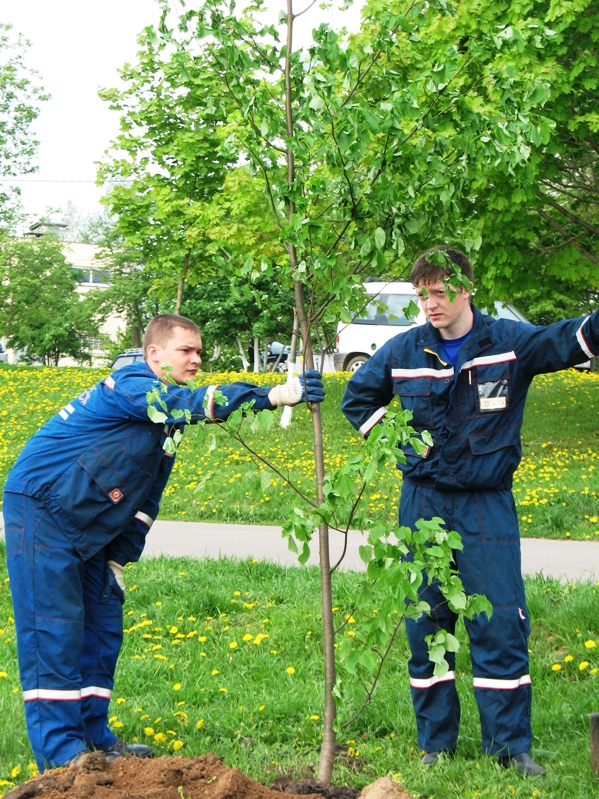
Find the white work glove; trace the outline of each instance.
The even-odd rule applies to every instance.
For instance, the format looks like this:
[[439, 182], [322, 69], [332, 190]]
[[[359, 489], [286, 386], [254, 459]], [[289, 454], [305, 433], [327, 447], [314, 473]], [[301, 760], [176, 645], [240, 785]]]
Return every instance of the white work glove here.
[[277, 385], [270, 390], [268, 396], [271, 403], [275, 406], [293, 406], [303, 401], [316, 402], [322, 402], [324, 398], [325, 394], [320, 373], [312, 369], [307, 369], [305, 374], [295, 378], [283, 384]]
[[113, 572], [115, 579], [118, 585], [123, 592], [125, 589], [125, 584], [123, 574], [124, 568], [125, 567], [115, 561], [109, 560], [107, 564]]

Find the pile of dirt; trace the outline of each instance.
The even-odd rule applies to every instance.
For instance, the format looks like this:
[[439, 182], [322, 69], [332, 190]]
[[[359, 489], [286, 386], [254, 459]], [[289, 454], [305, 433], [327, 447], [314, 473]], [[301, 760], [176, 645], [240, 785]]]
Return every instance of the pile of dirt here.
[[[4, 795], [4, 799], [28, 799], [39, 796], [48, 799], [157, 799], [282, 799], [282, 791], [287, 799], [306, 799], [307, 794], [317, 799], [356, 799], [358, 791], [348, 788], [336, 788], [308, 780], [280, 784], [278, 789], [269, 788], [246, 777], [238, 770], [226, 766], [213, 754], [190, 758], [178, 757], [162, 757], [150, 760], [131, 757], [123, 757], [107, 763], [103, 752], [93, 752], [83, 758], [79, 765], [45, 772], [12, 789]], [[365, 799], [412, 799], [398, 784], [386, 777], [364, 789], [361, 796]]]

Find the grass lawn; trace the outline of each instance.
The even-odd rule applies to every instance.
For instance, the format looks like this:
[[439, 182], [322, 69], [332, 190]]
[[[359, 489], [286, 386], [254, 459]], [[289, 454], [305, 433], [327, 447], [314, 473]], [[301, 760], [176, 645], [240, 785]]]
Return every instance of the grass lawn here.
[[[257, 780], [271, 784], [279, 774], [302, 776], [316, 761], [321, 732], [322, 674], [318, 571], [313, 568], [288, 568], [252, 561], [173, 559], [145, 559], [126, 569], [125, 640], [111, 707], [111, 724], [119, 736], [153, 745], [159, 755], [177, 752], [188, 757], [212, 751]], [[334, 782], [360, 787], [385, 774], [395, 775], [415, 797], [442, 799], [545, 797], [552, 799], [589, 799], [599, 794], [599, 785], [590, 774], [588, 713], [599, 710], [599, 621], [596, 584], [567, 584], [539, 578], [527, 582], [532, 631], [530, 640], [533, 699], [534, 755], [548, 768], [547, 778], [523, 780], [515, 772], [502, 770], [480, 752], [480, 733], [466, 645], [458, 653], [457, 680], [462, 702], [462, 726], [457, 758], [427, 772], [420, 764], [407, 677], [407, 644], [403, 633], [398, 639], [370, 704], [357, 720], [341, 730]], [[26, 736], [18, 675], [8, 581], [2, 556], [0, 580], [0, 793], [30, 776], [32, 759]], [[335, 618], [342, 622], [352, 610], [359, 575], [346, 573], [334, 576]], [[340, 711], [341, 723], [350, 716], [364, 694], [360, 683], [347, 682], [345, 704]]]
[[[596, 502], [599, 491], [599, 374], [570, 371], [536, 378], [530, 392], [523, 431], [523, 459], [515, 479], [514, 491], [523, 535], [529, 536], [599, 540], [599, 510]], [[192, 429], [186, 434], [161, 506], [161, 518], [187, 520], [278, 524], [284, 522], [295, 496], [284, 482], [214, 426], [216, 446], [212, 451], [205, 436]], [[26, 440], [46, 420], [77, 394], [107, 374], [104, 370], [0, 366], [0, 485]], [[314, 469], [311, 451], [310, 414], [303, 405], [295, 409], [291, 426], [285, 430], [275, 425], [269, 432], [245, 433], [246, 440], [259, 454], [270, 460], [304, 492], [313, 496]], [[339, 407], [348, 374], [340, 373], [325, 376], [327, 399], [322, 408], [327, 467], [332, 470], [341, 465], [350, 454], [359, 452], [363, 441], [342, 416]], [[391, 467], [366, 493], [370, 514], [376, 520], [395, 519], [400, 483], [400, 473]], [[202, 383], [248, 380], [267, 385], [284, 378], [271, 375], [201, 373]]]
[[[288, 568], [252, 561], [169, 559], [145, 559], [126, 569], [125, 641], [111, 708], [113, 729], [125, 738], [151, 743], [159, 754], [178, 752], [189, 756], [212, 751], [257, 780], [270, 783], [280, 774], [301, 776], [316, 762], [321, 733], [322, 671], [318, 572], [312, 568]], [[530, 642], [533, 689], [534, 754], [549, 770], [545, 780], [524, 780], [480, 754], [480, 733], [466, 645], [458, 654], [458, 688], [464, 704], [458, 758], [427, 772], [420, 765], [407, 677], [407, 642], [400, 635], [370, 705], [356, 721], [342, 729], [334, 782], [361, 786], [384, 774], [396, 775], [414, 796], [447, 799], [534, 797], [585, 799], [599, 795], [598, 784], [589, 771], [588, 713], [599, 710], [599, 621], [596, 584], [566, 584], [540, 578], [527, 582], [532, 629]], [[516, 478], [515, 492], [524, 535], [596, 539], [599, 535], [597, 455], [599, 375], [570, 372], [536, 379], [529, 398], [524, 432], [524, 458]], [[164, 518], [278, 523], [285, 519], [292, 496], [279, 478], [261, 474], [265, 469], [211, 428], [219, 438], [212, 452], [196, 430], [187, 435], [161, 512]], [[22, 445], [41, 423], [106, 372], [86, 369], [48, 369], [0, 366], [1, 425], [0, 480], [4, 480]], [[9, 588], [3, 556], [0, 560], [0, 791], [26, 779], [32, 769], [18, 676]], [[253, 448], [271, 460], [306, 492], [312, 492], [313, 479], [308, 412], [299, 407], [290, 428], [246, 435]], [[328, 467], [336, 467], [363, 445], [340, 414], [339, 405], [347, 375], [326, 376], [328, 396], [323, 412]], [[398, 471], [390, 469], [367, 495], [375, 519], [394, 515], [399, 487]], [[342, 623], [351, 612], [360, 575], [342, 572], [334, 580], [335, 616]], [[364, 688], [355, 680], [346, 682], [340, 717], [342, 724], [361, 701]], [[205, 375], [206, 382], [230, 382], [235, 375]], [[274, 377], [259, 374], [255, 380], [268, 385]], [[211, 478], [198, 490], [206, 474]], [[353, 631], [348, 623], [341, 634]]]

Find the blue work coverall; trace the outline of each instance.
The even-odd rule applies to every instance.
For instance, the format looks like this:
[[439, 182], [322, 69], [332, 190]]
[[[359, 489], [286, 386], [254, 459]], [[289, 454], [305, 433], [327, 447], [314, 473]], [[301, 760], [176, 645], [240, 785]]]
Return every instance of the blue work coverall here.
[[[535, 375], [563, 369], [599, 354], [599, 310], [585, 318], [562, 321], [546, 327], [484, 316], [472, 305], [474, 317], [470, 338], [459, 349], [455, 366], [444, 362], [441, 335], [429, 322], [392, 338], [350, 378], [341, 406], [350, 423], [365, 436], [382, 419], [393, 397], [399, 397], [402, 407], [413, 412], [413, 428], [431, 433], [434, 443], [422, 457], [411, 446], [405, 448], [406, 464], [397, 464], [404, 474], [398, 515], [401, 524], [413, 528], [417, 519], [443, 518], [447, 527], [460, 532], [464, 548], [455, 552], [455, 560], [467, 594], [484, 593], [494, 606], [491, 619], [484, 614], [466, 623], [470, 644], [474, 689], [481, 721], [483, 751], [506, 757], [531, 750], [531, 685], [528, 662], [529, 623], [522, 577], [518, 519], [511, 491], [513, 475], [521, 459], [521, 430], [526, 394]], [[416, 715], [419, 747], [428, 752], [455, 750], [461, 710], [455, 684], [455, 657], [448, 653], [450, 671], [441, 678], [433, 677], [434, 664], [429, 660], [424, 637], [442, 628], [454, 632], [456, 619], [434, 582], [421, 595], [433, 609], [430, 614], [405, 624], [411, 650], [409, 665], [411, 692]]]
[[[139, 559], [175, 459], [162, 448], [166, 438], [180, 422], [171, 415], [176, 410], [190, 410], [192, 421], [224, 419], [244, 402], [253, 401], [255, 410], [274, 409], [268, 398], [269, 388], [243, 383], [194, 389], [171, 385], [161, 396], [169, 411], [167, 422], [155, 423], [149, 420], [146, 393], [158, 384], [158, 379], [145, 362], [125, 366], [66, 405], [26, 443], [5, 484], [3, 507], [8, 565], [14, 608], [19, 665], [29, 738], [40, 770], [61, 764], [85, 748], [109, 749], [118, 738], [108, 727], [108, 711], [117, 659], [122, 643], [122, 604], [125, 598], [106, 562], [112, 560], [122, 565]], [[217, 387], [227, 399], [226, 405], [214, 400]]]

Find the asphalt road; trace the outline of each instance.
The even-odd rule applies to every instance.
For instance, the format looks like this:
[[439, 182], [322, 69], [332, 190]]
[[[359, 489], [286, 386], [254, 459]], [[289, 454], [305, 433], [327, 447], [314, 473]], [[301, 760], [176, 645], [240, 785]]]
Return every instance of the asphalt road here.
[[[147, 538], [144, 557], [156, 557], [162, 554], [177, 557], [219, 557], [254, 558], [292, 566], [298, 566], [296, 554], [290, 552], [278, 526], [205, 523], [156, 520]], [[535, 575], [539, 573], [566, 581], [571, 580], [599, 581], [599, 541], [581, 541], [523, 538], [521, 542], [522, 554], [522, 570], [525, 575]], [[341, 568], [360, 571], [365, 566], [359, 557], [358, 548], [362, 538], [357, 532], [350, 532], [347, 549]], [[331, 533], [330, 551], [332, 566], [336, 563], [342, 552], [343, 543], [340, 534]], [[315, 539], [308, 565], [318, 565], [318, 543]], [[0, 538], [4, 537], [3, 521], [0, 513]]]
[[[144, 556], [158, 556], [162, 554], [174, 556], [209, 557], [229, 556], [243, 559], [251, 557], [287, 565], [297, 565], [296, 555], [288, 550], [287, 543], [281, 536], [281, 528], [276, 526], [247, 525], [168, 521], [157, 520], [148, 535]], [[599, 580], [599, 541], [580, 541], [522, 538], [522, 570], [525, 575], [542, 574], [564, 580]], [[359, 570], [364, 568], [357, 549], [361, 541], [359, 533], [350, 533], [347, 550], [343, 563], [344, 569]], [[335, 563], [342, 552], [342, 543], [340, 534], [331, 533], [331, 564]], [[309, 564], [318, 564], [318, 543], [314, 541]]]

